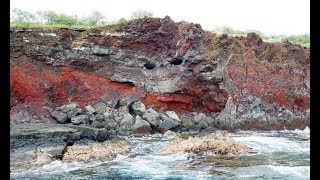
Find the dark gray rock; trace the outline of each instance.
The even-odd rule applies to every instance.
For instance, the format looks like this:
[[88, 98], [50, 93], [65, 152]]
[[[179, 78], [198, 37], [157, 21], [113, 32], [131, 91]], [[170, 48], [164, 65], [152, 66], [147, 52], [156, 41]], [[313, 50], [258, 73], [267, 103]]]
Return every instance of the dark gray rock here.
[[98, 102], [100, 103], [96, 103], [93, 107], [96, 109], [97, 113], [102, 114], [105, 112], [106, 112], [106, 108], [107, 106], [102, 102]]
[[71, 104], [64, 105], [57, 108], [59, 110], [65, 113], [66, 113], [78, 107], [78, 104], [76, 103], [69, 103]]
[[146, 111], [142, 117], [144, 119], [148, 121], [150, 125], [155, 126], [153, 127], [158, 127], [159, 125], [160, 118], [159, 113], [154, 110], [151, 108], [150, 108], [147, 110]]
[[68, 116], [64, 113], [60, 111], [54, 111], [51, 113], [51, 117], [52, 115], [59, 123], [63, 123], [62, 124], [66, 122]]
[[88, 123], [95, 121], [96, 121], [96, 116], [97, 115], [87, 112], [84, 114], [88, 116], [89, 122]]
[[104, 126], [101, 122], [97, 121], [93, 121], [91, 124], [92, 127], [99, 128], [104, 128]]
[[96, 117], [96, 121], [102, 122], [106, 119], [104, 119], [104, 115], [102, 114], [97, 114]]
[[87, 123], [89, 120], [88, 116], [86, 115], [78, 115], [80, 116], [75, 116], [71, 118], [71, 122], [76, 125], [83, 123]]
[[150, 125], [147, 121], [142, 119], [138, 114], [135, 119], [135, 122], [133, 126], [132, 125], [132, 129], [133, 133], [142, 134], [147, 134], [153, 129], [150, 126]]
[[76, 108], [74, 109], [73, 109], [67, 113], [68, 118], [70, 118], [70, 119], [75, 116], [79, 115], [83, 113], [83, 110], [80, 108]]
[[180, 123], [176, 120], [169, 117], [164, 114], [160, 114], [161, 121], [160, 119], [159, 125], [160, 131], [163, 131], [164, 132], [179, 125]]
[[132, 112], [136, 115], [140, 115], [141, 116], [146, 112], [146, 108], [144, 104], [142, 102], [138, 101], [139, 102], [134, 102], [131, 106], [131, 108], [130, 106]]
[[115, 129], [118, 127], [117, 121], [116, 123], [113, 119], [108, 119], [110, 120], [107, 120], [102, 123], [106, 129], [110, 130]]

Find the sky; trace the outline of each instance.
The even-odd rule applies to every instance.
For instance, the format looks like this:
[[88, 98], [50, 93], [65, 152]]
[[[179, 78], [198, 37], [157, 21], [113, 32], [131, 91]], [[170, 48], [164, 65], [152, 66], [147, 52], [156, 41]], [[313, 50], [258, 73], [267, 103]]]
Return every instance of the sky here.
[[294, 35], [310, 33], [310, 0], [218, 0], [130, 0], [10, 0], [10, 10], [17, 8], [31, 12], [41, 11], [45, 11], [49, 10], [70, 15], [86, 16], [94, 11], [98, 11], [105, 15], [107, 21], [112, 21], [117, 20], [123, 17], [129, 19], [133, 11], [146, 10], [153, 12], [154, 17], [164, 18], [168, 14], [175, 22], [184, 21], [201, 24], [202, 28], [206, 30], [212, 30], [216, 28], [226, 26], [238, 30], [249, 30], [251, 29], [258, 30], [266, 34], [283, 35]]

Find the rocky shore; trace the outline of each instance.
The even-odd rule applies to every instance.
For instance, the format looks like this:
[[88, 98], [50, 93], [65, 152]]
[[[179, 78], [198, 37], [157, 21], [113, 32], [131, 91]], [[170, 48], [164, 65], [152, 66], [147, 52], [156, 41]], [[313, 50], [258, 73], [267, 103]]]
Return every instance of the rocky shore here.
[[[143, 18], [119, 24], [85, 30], [64, 28], [50, 29], [42, 29], [10, 28], [10, 161], [11, 173], [38, 167], [55, 160], [68, 161], [85, 161], [95, 158], [113, 158], [130, 150], [131, 145], [125, 138], [129, 136], [147, 136], [151, 134], [175, 137], [163, 151], [167, 153], [185, 152], [198, 153], [209, 151], [222, 155], [244, 151], [250, 151], [250, 147], [223, 135], [211, 134], [219, 130], [265, 130], [302, 129], [310, 125], [310, 49], [286, 41], [272, 43], [264, 42], [256, 33], [250, 33], [245, 37], [231, 37], [225, 34], [220, 35], [203, 30], [200, 25], [186, 22], [175, 22], [167, 16], [163, 18]], [[210, 133], [204, 136], [184, 136], [184, 133]]]

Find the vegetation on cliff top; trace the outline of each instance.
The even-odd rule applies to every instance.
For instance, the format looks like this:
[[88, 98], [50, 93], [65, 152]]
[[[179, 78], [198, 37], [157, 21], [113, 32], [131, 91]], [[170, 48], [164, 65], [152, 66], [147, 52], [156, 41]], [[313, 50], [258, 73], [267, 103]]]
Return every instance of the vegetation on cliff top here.
[[[40, 11], [33, 13], [19, 9], [14, 9], [11, 14], [10, 20], [11, 18], [10, 27], [28, 27], [30, 28], [35, 27], [48, 28], [52, 27], [59, 28], [65, 27], [66, 28], [90, 28], [109, 25], [112, 24], [117, 24], [126, 22], [128, 20], [137, 19], [145, 17], [153, 17], [153, 13], [151, 11], [143, 10], [138, 10], [132, 13], [129, 19], [121, 18], [118, 20], [110, 22], [104, 21], [105, 16], [101, 13], [97, 11], [93, 11], [89, 16], [81, 18], [76, 15], [67, 15], [62, 13], [58, 13], [51, 11]], [[285, 38], [289, 40], [290, 42], [298, 44], [309, 47], [310, 45], [310, 34], [294, 35], [287, 36], [285, 35], [267, 35], [259, 31], [255, 30], [251, 30], [241, 31], [233, 29], [230, 27], [219, 27], [212, 31], [219, 33], [223, 33], [228, 34], [232, 36], [246, 36], [246, 34], [250, 32], [254, 32], [260, 36], [263, 40], [267, 42], [271, 42], [280, 41]]]

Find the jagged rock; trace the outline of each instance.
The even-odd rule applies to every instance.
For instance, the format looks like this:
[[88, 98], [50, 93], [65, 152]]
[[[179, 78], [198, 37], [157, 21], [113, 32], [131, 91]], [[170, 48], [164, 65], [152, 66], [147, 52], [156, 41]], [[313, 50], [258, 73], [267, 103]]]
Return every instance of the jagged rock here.
[[105, 116], [101, 114], [97, 114], [96, 117], [96, 121], [102, 122], [106, 119], [104, 119]]
[[114, 119], [117, 121], [115, 122], [120, 122], [123, 118], [125, 115], [129, 114], [129, 110], [126, 106], [122, 106], [120, 108], [119, 106], [118, 112], [117, 110], [115, 114], [114, 115]]
[[65, 113], [58, 111], [53, 111], [51, 114], [58, 122], [63, 124], [64, 123], [65, 123], [67, 119], [67, 115]]
[[146, 107], [145, 106], [142, 102], [138, 101], [139, 102], [134, 102], [131, 106], [131, 108], [134, 114], [142, 116], [146, 111]]
[[159, 127], [161, 132], [164, 132], [170, 129], [179, 125], [180, 123], [175, 119], [173, 119], [169, 117], [164, 114], [160, 114], [160, 117], [161, 119], [159, 123]]
[[129, 142], [123, 139], [118, 139], [120, 140], [109, 140], [101, 143], [91, 142], [93, 141], [84, 140], [77, 142], [72, 146], [69, 146], [66, 152], [63, 157], [63, 160], [66, 161], [71, 162], [88, 160], [92, 158], [105, 159], [115, 158], [117, 154], [123, 154], [128, 151], [131, 146]]
[[97, 112], [95, 108], [94, 108], [90, 105], [86, 106], [85, 108], [89, 113], [94, 114]]
[[96, 109], [97, 113], [102, 114], [106, 111], [106, 107], [108, 107], [102, 102], [98, 102], [100, 103], [96, 103], [93, 107]]
[[57, 108], [57, 109], [62, 111], [62, 112], [66, 113], [78, 107], [78, 104], [76, 103], [69, 103], [71, 104], [64, 105]]
[[209, 151], [212, 152], [217, 153], [215, 154], [225, 155], [229, 153], [235, 154], [242, 151], [248, 151], [252, 148], [249, 147], [245, 144], [241, 142], [236, 141], [229, 137], [224, 135], [222, 135], [219, 133], [213, 133], [215, 134], [210, 134], [205, 136], [195, 137], [189, 136], [189, 137], [185, 139], [177, 136], [162, 149], [166, 153], [188, 152], [197, 153], [201, 153]]
[[109, 107], [108, 108], [107, 106], [106, 111], [104, 114], [103, 112], [104, 120], [107, 121], [111, 119], [114, 119], [114, 111], [112, 110], [115, 110]]
[[116, 123], [113, 119], [110, 119], [106, 120], [102, 123], [106, 129], [111, 130], [116, 129], [118, 126], [117, 121]]
[[91, 124], [92, 127], [99, 128], [104, 128], [104, 124], [98, 121], [93, 121]]
[[84, 111], [80, 108], [76, 108], [71, 110], [67, 113], [68, 118], [70, 118], [70, 119], [75, 116], [78, 115], [79, 115]]
[[86, 123], [90, 120], [89, 119], [87, 115], [78, 115], [80, 116], [75, 116], [71, 118], [71, 121], [72, 123], [77, 125], [82, 123]]
[[166, 115], [171, 118], [177, 120], [178, 122], [182, 122], [181, 121], [175, 111], [166, 111]]
[[140, 134], [148, 134], [151, 130], [150, 124], [145, 120], [143, 120], [138, 114], [135, 118], [135, 122], [133, 126], [132, 125], [132, 129], [133, 133]]
[[155, 127], [158, 127], [159, 125], [160, 118], [159, 113], [154, 110], [155, 109], [149, 108], [142, 117], [143, 119], [147, 120], [150, 124], [151, 125]]
[[88, 115], [89, 123], [95, 121], [96, 121], [96, 115], [88, 112], [86, 112], [85, 114], [87, 117]]

